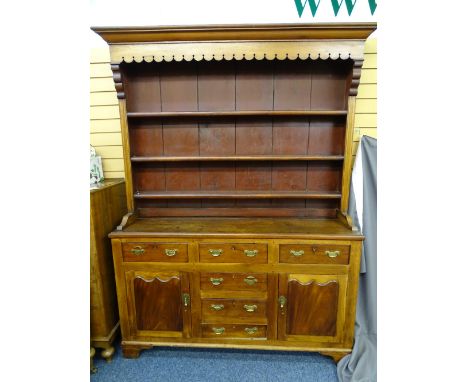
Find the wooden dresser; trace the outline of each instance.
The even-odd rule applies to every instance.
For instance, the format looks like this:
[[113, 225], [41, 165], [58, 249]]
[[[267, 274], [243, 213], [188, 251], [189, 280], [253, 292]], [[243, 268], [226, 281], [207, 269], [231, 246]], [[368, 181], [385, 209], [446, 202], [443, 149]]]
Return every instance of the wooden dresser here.
[[91, 295], [90, 299], [91, 307], [91, 346], [103, 349], [101, 355], [109, 361], [114, 353], [114, 348], [112, 344], [118, 332], [119, 321], [115, 288], [115, 280], [112, 261], [112, 249], [108, 235], [120, 221], [127, 212], [125, 188], [125, 183], [123, 179], [109, 179], [90, 189], [90, 226], [91, 230], [90, 241], [90, 284]]
[[363, 237], [346, 214], [349, 196], [355, 102], [363, 60], [364, 41], [375, 28], [375, 24], [288, 25], [115, 28], [92, 28], [110, 44], [111, 63], [120, 109], [125, 167], [127, 200], [129, 213], [111, 234], [124, 356], [138, 357], [140, 350], [160, 345], [318, 351], [337, 360], [352, 350], [360, 257]]

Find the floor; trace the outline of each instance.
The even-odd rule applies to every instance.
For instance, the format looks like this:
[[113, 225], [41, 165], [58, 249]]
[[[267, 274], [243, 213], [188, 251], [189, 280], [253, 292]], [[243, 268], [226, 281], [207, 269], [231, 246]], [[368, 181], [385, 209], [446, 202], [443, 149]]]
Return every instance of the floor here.
[[332, 359], [315, 353], [280, 352], [222, 349], [158, 348], [142, 351], [138, 359], [124, 359], [120, 347], [118, 347], [111, 363], [106, 363], [97, 352], [94, 363], [98, 370], [95, 374], [91, 374], [91, 382], [129, 381], [134, 382], [155, 382], [159, 381], [170, 382], [174, 381], [181, 382], [232, 382], [274, 382], [278, 381], [311, 382], [338, 382], [335, 364]]

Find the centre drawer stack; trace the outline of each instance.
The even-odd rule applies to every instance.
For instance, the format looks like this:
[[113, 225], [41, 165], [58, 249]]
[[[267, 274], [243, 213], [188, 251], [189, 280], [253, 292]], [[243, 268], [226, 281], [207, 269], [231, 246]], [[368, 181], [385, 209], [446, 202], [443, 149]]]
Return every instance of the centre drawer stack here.
[[[226, 272], [201, 272], [200, 277], [201, 319], [201, 336], [207, 338], [267, 339], [269, 320], [267, 316], [268, 308], [268, 280], [267, 273], [247, 272], [238, 273]], [[268, 260], [268, 244], [261, 244], [242, 243], [238, 244], [228, 243], [199, 244], [199, 258], [201, 263], [249, 264], [266, 264]]]

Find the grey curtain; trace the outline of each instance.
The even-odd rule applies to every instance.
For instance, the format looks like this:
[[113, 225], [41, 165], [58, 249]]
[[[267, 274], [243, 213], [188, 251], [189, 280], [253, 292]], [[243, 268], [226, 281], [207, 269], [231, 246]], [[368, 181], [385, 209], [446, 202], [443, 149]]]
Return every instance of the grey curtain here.
[[365, 236], [361, 265], [361, 270], [356, 313], [355, 334], [355, 341], [352, 353], [343, 358], [337, 365], [337, 371], [340, 382], [376, 382], [377, 376], [377, 271], [377, 139], [365, 136], [361, 140], [353, 171], [349, 209], [348, 213], [352, 216], [354, 224], [358, 226]]

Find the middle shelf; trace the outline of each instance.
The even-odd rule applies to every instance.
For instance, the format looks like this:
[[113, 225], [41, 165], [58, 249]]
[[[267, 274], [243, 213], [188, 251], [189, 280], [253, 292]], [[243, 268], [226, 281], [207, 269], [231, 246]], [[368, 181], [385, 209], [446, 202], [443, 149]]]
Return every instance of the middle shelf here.
[[342, 161], [345, 157], [341, 155], [251, 155], [247, 156], [243, 155], [237, 156], [132, 156], [131, 161], [136, 163], [149, 162], [173, 162], [196, 161]]
[[337, 192], [325, 192], [303, 191], [205, 191], [199, 190], [201, 191], [160, 191], [162, 192], [144, 191], [138, 192], [134, 194], [134, 199], [341, 199], [341, 193]]

